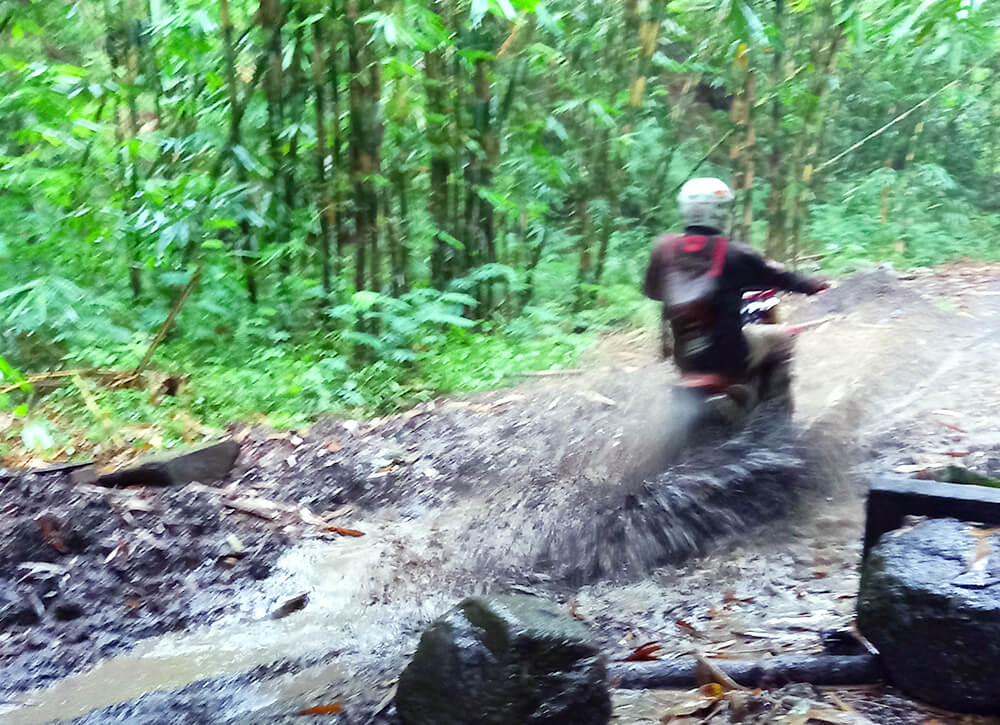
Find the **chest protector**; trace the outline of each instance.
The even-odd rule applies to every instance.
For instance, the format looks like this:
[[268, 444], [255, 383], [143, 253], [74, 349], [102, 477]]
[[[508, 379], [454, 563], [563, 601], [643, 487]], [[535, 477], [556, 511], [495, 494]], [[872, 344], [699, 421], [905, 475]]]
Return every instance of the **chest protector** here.
[[720, 286], [720, 278], [725, 261], [728, 239], [724, 237], [710, 237], [690, 235], [676, 235], [668, 238], [667, 257], [664, 274], [664, 310], [672, 325], [677, 351], [682, 358], [689, 358], [707, 349], [711, 343], [711, 334], [715, 326], [717, 306], [716, 299]]

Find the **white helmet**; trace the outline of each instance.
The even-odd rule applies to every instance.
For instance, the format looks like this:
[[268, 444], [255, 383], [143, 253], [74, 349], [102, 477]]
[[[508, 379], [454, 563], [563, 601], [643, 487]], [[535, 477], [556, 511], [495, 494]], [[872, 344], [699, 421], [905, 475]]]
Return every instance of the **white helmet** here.
[[685, 227], [700, 226], [712, 228], [721, 232], [727, 230], [731, 219], [734, 196], [729, 187], [722, 181], [716, 178], [696, 178], [688, 181], [682, 186], [677, 198]]

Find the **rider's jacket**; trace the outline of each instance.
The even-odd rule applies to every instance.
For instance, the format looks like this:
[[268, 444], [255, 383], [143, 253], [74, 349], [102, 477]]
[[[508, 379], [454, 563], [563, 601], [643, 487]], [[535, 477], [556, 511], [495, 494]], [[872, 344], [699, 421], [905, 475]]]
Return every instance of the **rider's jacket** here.
[[740, 309], [743, 291], [777, 289], [810, 294], [817, 290], [817, 282], [784, 269], [781, 265], [767, 260], [750, 247], [713, 234], [713, 230], [689, 226], [684, 233], [660, 236], [652, 250], [643, 288], [645, 296], [663, 302], [664, 317], [669, 319], [674, 336], [675, 361], [684, 372], [738, 375], [743, 372], [748, 352], [743, 334]]

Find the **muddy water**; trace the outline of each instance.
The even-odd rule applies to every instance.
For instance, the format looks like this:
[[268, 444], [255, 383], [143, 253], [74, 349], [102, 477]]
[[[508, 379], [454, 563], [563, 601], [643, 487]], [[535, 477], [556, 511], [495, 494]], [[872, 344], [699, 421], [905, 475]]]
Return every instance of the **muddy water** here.
[[[0, 717], [3, 723], [39, 723], [76, 717], [92, 710], [208, 678], [246, 672], [257, 665], [284, 660], [307, 660], [298, 670], [224, 686], [239, 693], [238, 707], [226, 707], [225, 718], [270, 723], [296, 708], [287, 704], [335, 700], [364, 713], [389, 692], [384, 682], [398, 673], [422, 626], [464, 594], [516, 587], [574, 604], [609, 652], [627, 651], [631, 643], [657, 639], [676, 652], [697, 648], [711, 653], [749, 656], [817, 647], [816, 629], [845, 623], [851, 615], [861, 511], [859, 496], [842, 487], [837, 495], [816, 495], [854, 460], [825, 461], [803, 430], [752, 426], [746, 435], [639, 485], [607, 464], [610, 448], [621, 442], [617, 460], [630, 459], [627, 438], [592, 443], [592, 450], [569, 448], [554, 471], [540, 466], [421, 508], [410, 505], [376, 511], [364, 521], [365, 538], [309, 542], [283, 556], [276, 575], [237, 602], [239, 614], [207, 628], [144, 642], [130, 654], [102, 662], [88, 672], [26, 696], [24, 703]], [[943, 381], [971, 367], [982, 371], [982, 356], [1000, 359], [996, 346], [983, 347], [983, 330], [955, 339], [962, 345], [978, 345], [974, 357], [907, 350], [907, 343], [941, 334], [916, 321], [892, 351], [876, 325], [834, 331], [844, 349], [831, 357], [827, 329], [802, 341], [812, 374], [799, 389], [800, 418], [815, 425], [833, 419], [837, 429], [824, 431], [848, 441], [861, 424], [883, 436], [924, 402], [915, 391], [928, 392], [928, 381]], [[789, 492], [812, 491], [800, 524], [788, 519], [741, 537], [741, 528], [788, 511]], [[309, 591], [309, 606], [280, 621], [265, 617], [281, 600]], [[700, 553], [710, 541], [729, 541], [716, 553], [681, 566], [649, 567]], [[980, 374], [979, 399], [990, 396], [988, 376]], [[879, 372], [903, 369], [907, 375], [880, 379]], [[99, 716], [87, 722], [108, 722], [118, 718]], [[883, 445], [897, 447], [901, 441], [889, 437]], [[864, 415], [855, 403], [865, 397]], [[615, 398], [630, 403], [620, 390]]]
[[[240, 614], [203, 629], [146, 640], [128, 654], [104, 660], [85, 673], [64, 679], [50, 688], [22, 695], [18, 708], [0, 717], [0, 721], [14, 725], [28, 725], [72, 718], [161, 689], [180, 687], [198, 680], [243, 672], [257, 665], [329, 651], [337, 643], [330, 638], [333, 631], [343, 636], [351, 629], [358, 647], [369, 645], [364, 636], [392, 637], [392, 630], [381, 629], [378, 633], [355, 630], [350, 624], [359, 604], [372, 601], [383, 582], [371, 575], [391, 539], [375, 524], [365, 539], [347, 539], [334, 543], [317, 541], [289, 551], [279, 563], [279, 572], [262, 591], [246, 592]], [[281, 619], [271, 619], [267, 612], [285, 596], [308, 591], [311, 601], [303, 611]], [[285, 687], [272, 692], [262, 691], [247, 700], [247, 709], [254, 710], [291, 693]]]
[[[288, 552], [262, 590], [245, 593], [237, 615], [204, 629], [145, 641], [128, 654], [100, 662], [89, 671], [23, 697], [21, 707], [0, 718], [11, 725], [28, 725], [75, 717], [158, 690], [182, 687], [197, 680], [241, 673], [260, 665], [282, 660], [322, 659], [336, 652], [335, 661], [297, 676], [257, 684], [241, 701], [250, 712], [308, 691], [313, 681], [349, 683], [349, 675], [370, 668], [372, 655], [397, 667], [411, 648], [421, 625], [467, 594], [516, 586], [556, 598], [570, 591], [567, 582], [601, 579], [631, 580], [660, 562], [687, 558], [712, 538], [773, 514], [770, 510], [804, 462], [775, 443], [787, 440], [788, 431], [766, 435], [745, 435], [706, 454], [696, 465], [693, 461], [638, 486], [632, 481], [609, 487], [586, 475], [559, 486], [510, 487], [429, 510], [384, 511], [365, 523], [366, 537], [333, 541], [314, 540]], [[747, 485], [761, 487], [749, 493], [773, 493], [754, 518], [733, 511], [725, 497], [745, 495]], [[306, 609], [279, 620], [267, 619], [267, 612], [283, 599], [306, 591], [310, 595]]]

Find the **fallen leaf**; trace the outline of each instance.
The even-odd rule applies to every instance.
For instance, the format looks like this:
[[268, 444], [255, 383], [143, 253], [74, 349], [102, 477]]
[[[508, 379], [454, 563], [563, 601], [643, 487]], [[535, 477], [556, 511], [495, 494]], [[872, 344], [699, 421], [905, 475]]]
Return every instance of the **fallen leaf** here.
[[40, 533], [43, 540], [62, 554], [69, 552], [64, 543], [60, 529], [60, 522], [53, 516], [47, 514], [40, 517], [37, 521]]
[[610, 407], [618, 405], [614, 400], [606, 396], [595, 391], [585, 390], [587, 391], [579, 391], [579, 395], [587, 400], [605, 405]]
[[120, 540], [114, 547], [110, 553], [109, 553], [104, 562], [106, 564], [110, 563], [112, 560], [119, 556], [123, 556], [127, 557], [129, 546], [127, 540]]
[[626, 657], [622, 661], [628, 662], [633, 661], [656, 661], [658, 658], [656, 653], [662, 650], [662, 646], [655, 642], [648, 642], [637, 647]]
[[232, 554], [241, 554], [246, 551], [246, 547], [242, 542], [235, 534], [230, 533], [226, 535], [225, 540], [229, 547]]
[[322, 527], [328, 525], [326, 521], [312, 512], [307, 506], [300, 506], [298, 510], [299, 516], [305, 524]]
[[330, 441], [326, 445], [326, 449], [332, 452], [336, 452], [341, 450], [343, 448], [343, 444], [338, 440], [335, 439]]
[[337, 714], [342, 711], [342, 707], [338, 702], [326, 705], [321, 705], [301, 710], [298, 714], [301, 715], [312, 715]]
[[678, 618], [674, 622], [681, 630], [686, 632], [690, 635], [699, 638], [704, 638], [705, 635], [693, 626], [682, 619]]
[[365, 535], [364, 532], [357, 530], [335, 526], [323, 526], [323, 531], [335, 533], [342, 536], [361, 537]]
[[235, 510], [262, 518], [266, 520], [272, 520], [278, 517], [278, 505], [265, 499], [244, 497], [244, 498], [234, 499], [223, 501], [224, 505]]
[[709, 709], [717, 705], [724, 695], [721, 689], [709, 688], [701, 688], [690, 692], [685, 699], [676, 705], [670, 707], [660, 719], [660, 723], [670, 723], [676, 718], [685, 718], [691, 716], [703, 716], [708, 714]]

